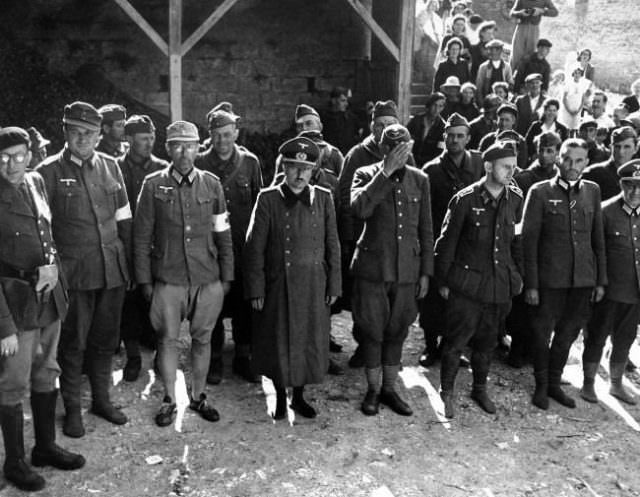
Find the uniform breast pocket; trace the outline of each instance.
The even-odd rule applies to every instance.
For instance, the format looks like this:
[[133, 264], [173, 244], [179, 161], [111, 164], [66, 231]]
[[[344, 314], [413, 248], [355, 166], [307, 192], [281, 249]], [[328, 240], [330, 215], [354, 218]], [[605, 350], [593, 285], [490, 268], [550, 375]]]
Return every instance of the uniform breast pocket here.
[[[418, 220], [420, 210], [421, 202], [421, 195], [417, 194], [408, 193], [406, 201], [408, 206], [409, 214], [412, 219]], [[406, 222], [410, 222], [407, 219]]]
[[545, 212], [545, 216], [544, 223], [553, 231], [564, 231], [566, 228], [566, 214], [555, 207], [549, 207]]
[[211, 196], [201, 195], [197, 197], [197, 204], [199, 212], [200, 221], [204, 223], [205, 222], [212, 220], [213, 210], [213, 199]]
[[472, 233], [472, 237], [473, 241], [480, 242], [485, 242], [491, 239], [492, 235], [492, 228], [488, 220], [485, 216], [477, 215], [470, 218], [470, 232]]
[[632, 250], [632, 246], [630, 238], [628, 234], [623, 231], [612, 230], [606, 233], [606, 244], [609, 249], [610, 250], [618, 252], [623, 251], [628, 251]]
[[174, 208], [175, 202], [175, 195], [173, 190], [166, 190], [160, 189], [154, 192], [154, 199], [155, 207], [161, 215], [166, 216], [170, 216]]
[[247, 178], [241, 176], [235, 180], [235, 186], [237, 193], [238, 197], [238, 201], [242, 204], [249, 204], [251, 201], [251, 193], [250, 184]]
[[119, 205], [119, 195], [122, 188], [120, 184], [116, 183], [107, 183], [103, 188], [107, 204], [110, 210], [114, 212], [118, 209]]
[[575, 225], [579, 231], [591, 231], [594, 215], [594, 211], [590, 209], [580, 209], [577, 214], [575, 221]]
[[78, 218], [84, 210], [89, 209], [88, 203], [86, 200], [86, 193], [82, 187], [82, 186], [75, 184], [63, 184], [56, 192], [56, 204], [62, 207], [65, 218]]

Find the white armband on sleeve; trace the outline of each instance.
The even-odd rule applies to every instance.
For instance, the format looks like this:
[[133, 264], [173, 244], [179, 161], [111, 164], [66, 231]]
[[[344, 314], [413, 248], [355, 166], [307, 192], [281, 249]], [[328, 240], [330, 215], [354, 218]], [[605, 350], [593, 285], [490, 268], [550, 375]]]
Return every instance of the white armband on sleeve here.
[[229, 218], [228, 212], [225, 211], [224, 213], [212, 215], [212, 223], [214, 232], [222, 232], [230, 229]]
[[130, 219], [132, 218], [132, 214], [130, 206], [131, 205], [127, 202], [124, 206], [116, 210], [115, 214], [115, 218], [116, 222], [117, 222], [125, 220]]

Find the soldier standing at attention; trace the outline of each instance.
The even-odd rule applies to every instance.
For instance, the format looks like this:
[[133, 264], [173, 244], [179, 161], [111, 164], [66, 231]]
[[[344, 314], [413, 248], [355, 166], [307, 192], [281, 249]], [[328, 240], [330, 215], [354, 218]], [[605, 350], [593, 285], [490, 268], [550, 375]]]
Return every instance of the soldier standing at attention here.
[[[154, 156], [152, 152], [155, 142], [155, 127], [149, 116], [143, 115], [131, 115], [125, 125], [125, 136], [129, 146], [127, 153], [118, 160], [133, 214], [135, 213], [138, 197], [144, 179], [147, 175], [168, 167], [167, 162]], [[155, 334], [149, 320], [149, 304], [142, 294], [142, 288], [138, 286], [125, 294], [121, 327], [122, 338], [126, 347], [127, 361], [123, 371], [123, 380], [130, 382], [137, 381], [141, 368], [140, 340], [142, 336], [153, 337]]]
[[260, 163], [257, 157], [245, 148], [236, 144], [238, 136], [237, 122], [240, 118], [232, 112], [220, 109], [211, 112], [207, 115], [211, 145], [209, 149], [196, 157], [195, 166], [218, 177], [223, 187], [230, 224], [234, 255], [234, 276], [229, 292], [226, 296], [223, 308], [216, 322], [211, 339], [211, 358], [207, 379], [208, 383], [219, 384], [223, 375], [222, 354], [225, 336], [223, 318], [231, 316], [235, 354], [232, 365], [233, 372], [249, 382], [257, 382], [261, 379], [251, 370], [251, 308], [243, 295], [242, 264], [242, 253], [252, 210], [260, 190], [263, 186]]
[[199, 136], [195, 124], [177, 120], [167, 128], [166, 148], [172, 160], [171, 166], [148, 176], [144, 182], [139, 196], [135, 219], [134, 244], [136, 279], [146, 299], [151, 302], [150, 320], [158, 335], [158, 364], [165, 392], [163, 403], [155, 418], [156, 424], [162, 427], [171, 425], [177, 413], [175, 392], [176, 372], [178, 364], [180, 324], [188, 318], [190, 322], [192, 375], [189, 407], [207, 421], [219, 421], [219, 413], [207, 400], [205, 389], [211, 350], [210, 342], [212, 330], [222, 308], [224, 297], [233, 279], [233, 259], [232, 238], [222, 184], [213, 174], [194, 168], [194, 161], [198, 152]]
[[123, 157], [127, 150], [125, 143], [125, 133], [126, 111], [125, 107], [115, 104], [109, 104], [99, 108], [98, 111], [102, 117], [101, 132], [101, 138], [95, 150], [115, 158]]
[[410, 326], [418, 315], [417, 299], [423, 299], [428, 290], [429, 278], [433, 273], [433, 238], [429, 177], [416, 168], [407, 165], [412, 144], [408, 129], [398, 124], [385, 127], [380, 142], [382, 161], [357, 169], [352, 185], [351, 204], [355, 216], [364, 221], [364, 228], [357, 243], [351, 266], [354, 282], [352, 301], [354, 324], [360, 333], [368, 389], [361, 406], [364, 415], [377, 415], [380, 402], [402, 415], [412, 415], [412, 408], [396, 393], [395, 384], [401, 364], [402, 348]]
[[340, 253], [333, 201], [328, 189], [308, 184], [319, 155], [319, 148], [309, 138], [297, 137], [284, 143], [280, 148], [285, 177], [284, 181], [261, 192], [251, 217], [244, 254], [245, 294], [254, 310], [253, 333], [253, 362], [255, 371], [270, 378], [275, 386], [277, 402], [274, 419], [283, 419], [286, 415], [286, 387], [293, 387], [292, 409], [303, 417], [314, 418], [317, 412], [303, 397], [305, 385], [322, 382], [328, 366], [330, 319], [330, 307], [341, 293]]
[[35, 435], [35, 444], [31, 456], [31, 464], [38, 467], [51, 466], [65, 470], [79, 469], [85, 465], [83, 456], [66, 451], [55, 443], [55, 412], [57, 397], [56, 380], [60, 371], [56, 358], [61, 322], [67, 311], [66, 294], [59, 277], [59, 263], [51, 232], [51, 215], [47, 202], [44, 182], [38, 173], [26, 172], [31, 160], [30, 139], [26, 131], [16, 127], [5, 127], [0, 132], [0, 241], [0, 351], [0, 419], [6, 456], [3, 468], [6, 479], [22, 490], [37, 491], [45, 486], [44, 478], [32, 470], [25, 460], [23, 432], [23, 401], [29, 390]]
[[[526, 198], [523, 219], [523, 234], [525, 277], [525, 302], [531, 306], [531, 325], [534, 371], [536, 385], [532, 403], [541, 409], [548, 409], [550, 397], [566, 407], [574, 408], [576, 404], [560, 387], [561, 377], [571, 346], [588, 320], [591, 303], [599, 302], [603, 297], [607, 279], [600, 190], [597, 184], [579, 177], [588, 162], [586, 142], [580, 139], [568, 139], [561, 145], [558, 164], [559, 174], [553, 178], [533, 185]], [[549, 344], [552, 331], [556, 332]]]
[[82, 102], [74, 102], [64, 108], [63, 127], [66, 143], [62, 151], [41, 163], [36, 169], [44, 178], [52, 213], [52, 231], [62, 263], [62, 268], [69, 287], [69, 312], [62, 325], [58, 354], [58, 360], [61, 367], [60, 386], [65, 408], [63, 431], [67, 436], [79, 438], [85, 433], [81, 415], [82, 369], [85, 352], [92, 393], [92, 412], [115, 424], [125, 424], [128, 418], [112, 404], [109, 393], [112, 359], [118, 342], [123, 301], [130, 273], [131, 239], [132, 217], [123, 178], [116, 160], [94, 151], [100, 131], [101, 116], [92, 105]]
[[626, 163], [618, 169], [619, 180], [622, 192], [602, 204], [607, 263], [607, 276], [608, 282], [605, 298], [594, 307], [593, 314], [587, 326], [583, 356], [584, 383], [581, 392], [582, 398], [590, 402], [597, 402], [594, 383], [607, 337], [611, 336], [612, 348], [609, 360], [610, 394], [628, 404], [635, 405], [637, 400], [622, 386], [622, 379], [626, 364], [629, 350], [637, 334], [637, 325], [640, 320], [640, 243], [638, 239], [640, 232], [640, 160], [636, 159]]
[[447, 329], [443, 339], [441, 375], [441, 394], [447, 419], [454, 417], [454, 387], [460, 356], [469, 343], [472, 348], [471, 365], [473, 372], [473, 384], [471, 396], [484, 411], [493, 414], [497, 409], [487, 392], [486, 384], [492, 357], [501, 325], [511, 308], [511, 299], [522, 291], [521, 264], [521, 247], [515, 228], [521, 217], [523, 201], [521, 191], [511, 182], [516, 168], [516, 154], [511, 142], [497, 142], [483, 153], [486, 174], [484, 178], [457, 193], [451, 201], [435, 249], [436, 273], [440, 287], [440, 295], [447, 301], [446, 308]]
[[[438, 238], [450, 199], [459, 191], [482, 178], [484, 173], [484, 165], [481, 154], [474, 150], [467, 150], [470, 137], [470, 126], [467, 120], [455, 112], [448, 119], [445, 126], [444, 140], [446, 149], [440, 156], [427, 163], [421, 170], [429, 176], [434, 238]], [[419, 363], [426, 368], [432, 366], [440, 356], [441, 350], [438, 346], [438, 336], [442, 336], [446, 329], [445, 314], [445, 302], [439, 294], [437, 284], [432, 284], [427, 294], [420, 304], [420, 324], [423, 329], [425, 338], [425, 349]]]

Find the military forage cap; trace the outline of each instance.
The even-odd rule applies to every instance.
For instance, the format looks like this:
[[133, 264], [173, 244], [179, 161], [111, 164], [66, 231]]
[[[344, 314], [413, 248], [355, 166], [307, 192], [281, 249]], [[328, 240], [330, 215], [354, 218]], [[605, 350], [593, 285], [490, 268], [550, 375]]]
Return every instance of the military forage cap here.
[[617, 169], [618, 176], [622, 179], [631, 179], [640, 181], [640, 159], [634, 159], [624, 164]]
[[622, 126], [622, 127], [614, 129], [611, 134], [611, 139], [612, 143], [618, 143], [627, 139], [631, 138], [635, 140], [637, 139], [637, 134], [633, 127], [629, 126]]
[[94, 131], [99, 131], [102, 121], [102, 116], [94, 106], [85, 102], [77, 101], [64, 107], [63, 122], [66, 125], [75, 125]]
[[44, 147], [50, 144], [50, 140], [44, 138], [40, 132], [36, 128], [32, 126], [26, 130], [29, 135], [32, 144], [34, 144], [37, 149]]
[[208, 121], [209, 129], [213, 130], [214, 129], [220, 128], [230, 124], [236, 124], [240, 117], [224, 110], [217, 110], [209, 113], [207, 117]]
[[4, 150], [11, 147], [18, 145], [26, 145], [28, 148], [30, 145], [30, 139], [28, 134], [23, 128], [11, 126], [0, 129], [0, 150]]
[[377, 101], [374, 106], [372, 117], [374, 119], [378, 117], [388, 116], [398, 118], [397, 106], [391, 99], [386, 101]]
[[409, 131], [403, 126], [399, 124], [393, 124], [384, 128], [382, 135], [381, 142], [382, 144], [393, 147], [395, 145], [401, 142], [406, 142], [410, 141], [411, 137]]
[[454, 127], [464, 126], [470, 129], [470, 125], [467, 119], [456, 112], [450, 115], [446, 122], [445, 126], [445, 130]]
[[197, 127], [192, 123], [184, 121], [175, 121], [168, 126], [166, 130], [166, 142], [168, 143], [174, 141], [199, 141], [199, 135]]
[[281, 145], [278, 151], [282, 156], [283, 160], [283, 164], [302, 165], [315, 166], [320, 154], [319, 148], [313, 141], [308, 138], [302, 137], [296, 137], [285, 142]]
[[498, 141], [489, 147], [483, 154], [483, 160], [486, 162], [492, 162], [503, 158], [512, 157], [516, 157], [516, 151], [514, 146], [513, 148], [513, 143], [508, 141]]
[[296, 107], [295, 114], [295, 119], [296, 121], [301, 118], [307, 115], [312, 115], [317, 117], [320, 118], [320, 117], [317, 111], [312, 107], [305, 104], [301, 104]]
[[103, 121], [103, 124], [111, 124], [116, 121], [125, 120], [126, 118], [126, 107], [116, 104], [108, 104], [99, 108], [98, 111], [102, 117]]
[[125, 124], [125, 134], [131, 136], [132, 136], [138, 133], [155, 133], [155, 128], [154, 124], [149, 116], [145, 115], [131, 115], [127, 120]]

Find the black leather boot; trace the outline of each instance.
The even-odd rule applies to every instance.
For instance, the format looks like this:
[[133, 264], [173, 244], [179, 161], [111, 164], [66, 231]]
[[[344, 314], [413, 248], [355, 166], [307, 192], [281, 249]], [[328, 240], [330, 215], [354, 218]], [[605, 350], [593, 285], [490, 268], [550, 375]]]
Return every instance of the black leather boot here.
[[18, 404], [13, 406], [0, 406], [0, 423], [3, 435], [6, 458], [3, 467], [5, 478], [12, 483], [18, 488], [25, 491], [37, 491], [45, 487], [45, 479], [37, 473], [26, 463], [25, 458], [23, 431], [23, 415], [22, 404]]
[[576, 406], [575, 400], [569, 396], [564, 392], [560, 386], [560, 383], [562, 372], [561, 370], [550, 370], [549, 375], [548, 396], [552, 398], [562, 405], [569, 408], [575, 408]]
[[546, 410], [549, 408], [548, 388], [548, 371], [546, 370], [534, 371], [535, 383], [535, 389], [534, 393], [532, 397], [532, 404], [541, 409]]
[[109, 390], [111, 382], [111, 368], [112, 356], [108, 354], [91, 354], [90, 374], [89, 377], [91, 385], [93, 402], [92, 403], [91, 412], [96, 415], [114, 424], [119, 425], [125, 424], [128, 420], [124, 413], [113, 405], [110, 399]]
[[58, 391], [54, 390], [55, 391], [43, 393], [37, 392], [31, 392], [31, 403], [35, 435], [35, 445], [32, 451], [31, 461], [33, 466], [41, 467], [46, 465], [65, 470], [72, 470], [82, 468], [85, 464], [85, 458], [81, 455], [70, 452], [58, 446], [55, 442], [55, 410]]

